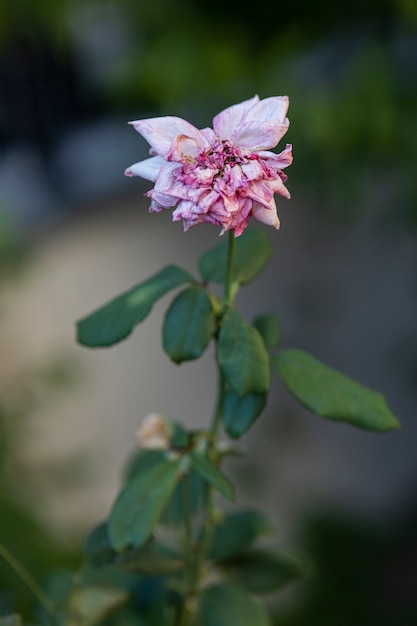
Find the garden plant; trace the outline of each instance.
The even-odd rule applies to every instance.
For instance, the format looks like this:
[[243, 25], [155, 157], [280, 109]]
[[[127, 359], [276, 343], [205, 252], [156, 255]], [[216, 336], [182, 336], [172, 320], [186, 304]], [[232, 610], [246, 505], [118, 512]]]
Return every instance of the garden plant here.
[[[265, 267], [273, 252], [265, 226], [280, 227], [274, 194], [289, 198], [284, 169], [292, 163], [292, 146], [287, 144], [279, 154], [272, 151], [288, 130], [288, 97], [261, 98], [256, 97], [225, 109], [214, 118], [213, 127], [200, 130], [179, 117], [163, 117], [133, 121], [132, 126], [151, 144], [150, 158], [130, 166], [125, 174], [145, 178], [155, 184], [148, 194], [151, 211], [172, 210], [173, 221], [183, 220], [184, 230], [205, 223], [219, 227], [222, 240], [200, 257], [196, 273], [171, 264], [80, 320], [77, 325], [78, 343], [91, 348], [105, 348], [126, 339], [151, 312], [153, 305], [168, 292], [177, 291], [166, 312], [162, 329], [162, 348], [175, 365], [200, 358], [212, 341], [218, 376], [218, 390], [206, 389], [213, 397], [213, 412], [204, 429], [187, 429], [173, 416], [147, 415], [137, 433], [138, 449], [127, 468], [124, 483], [106, 519], [91, 531], [85, 543], [82, 565], [75, 575], [55, 575], [45, 589], [27, 577], [40, 606], [36, 621], [65, 626], [103, 624], [160, 626], [267, 626], [271, 620], [263, 595], [280, 589], [304, 573], [303, 559], [263, 544], [264, 535], [271, 532], [270, 522], [260, 510], [234, 508], [235, 487], [221, 466], [225, 457], [234, 456], [238, 464], [242, 449], [239, 442], [264, 411], [273, 379], [277, 377], [299, 403], [316, 415], [376, 432], [390, 431], [400, 426], [381, 395], [321, 363], [302, 349], [280, 349], [281, 327], [275, 315], [263, 314], [248, 322], [235, 307], [236, 293], [250, 284]], [[16, 614], [0, 620], [0, 626], [19, 624], [20, 617]]]

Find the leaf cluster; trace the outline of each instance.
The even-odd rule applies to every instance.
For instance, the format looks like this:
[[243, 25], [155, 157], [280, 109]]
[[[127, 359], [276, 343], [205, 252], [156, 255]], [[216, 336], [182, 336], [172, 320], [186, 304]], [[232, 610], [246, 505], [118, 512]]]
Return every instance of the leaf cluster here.
[[[83, 565], [75, 576], [63, 573], [55, 575], [46, 591], [53, 604], [54, 622], [60, 626], [130, 624], [169, 626], [178, 623], [178, 616], [189, 593], [187, 550], [184, 543], [184, 520], [187, 515], [191, 518], [192, 559], [196, 560], [206, 539], [203, 511], [208, 497], [208, 487], [212, 486], [225, 497], [232, 497], [231, 486], [225, 476], [200, 451], [200, 440], [195, 447], [176, 455], [165, 451], [139, 451], [128, 467], [124, 485], [111, 510], [108, 519], [96, 526], [85, 540]], [[195, 601], [188, 620], [192, 626], [223, 623], [238, 620], [244, 624], [269, 625], [269, 616], [257, 596], [278, 590], [301, 575], [305, 566], [299, 558], [264, 548], [258, 543], [273, 530], [266, 517], [258, 511], [249, 509], [217, 515], [204, 556], [205, 577], [216, 579], [215, 585], [208, 582], [194, 589]], [[0, 621], [0, 626], [22, 626], [19, 617], [11, 615]], [[187, 433], [192, 441], [195, 433]]]
[[[166, 450], [140, 450], [130, 464], [122, 487], [106, 520], [92, 531], [85, 544], [85, 562], [78, 576], [67, 589], [62, 600], [63, 621], [71, 624], [81, 614], [83, 624], [132, 622], [146, 625], [228, 626], [232, 623], [248, 626], [267, 626], [270, 618], [257, 596], [278, 590], [301, 574], [306, 567], [300, 559], [265, 547], [260, 540], [271, 530], [265, 516], [254, 510], [223, 512], [214, 507], [213, 491], [230, 501], [234, 500], [234, 487], [221, 468], [222, 455], [215, 436], [220, 423], [232, 439], [238, 439], [250, 428], [266, 406], [271, 383], [271, 371], [275, 373], [300, 405], [325, 418], [349, 423], [365, 429], [382, 432], [398, 428], [398, 422], [386, 405], [384, 397], [328, 367], [301, 350], [279, 348], [282, 328], [274, 314], [261, 314], [250, 323], [244, 320], [233, 304], [239, 289], [256, 278], [271, 257], [272, 249], [264, 231], [249, 230], [235, 242], [235, 253], [232, 257], [227, 241], [221, 243], [200, 257], [198, 279], [177, 266], [168, 266], [92, 313], [78, 323], [78, 340], [83, 345], [96, 348], [105, 347], [123, 340], [147, 317], [158, 300], [171, 291], [181, 288], [167, 308], [162, 327], [162, 345], [166, 354], [177, 365], [199, 358], [213, 340], [220, 377], [220, 393], [213, 427], [208, 431], [188, 431], [174, 421]], [[225, 283], [225, 295], [222, 302], [210, 288], [213, 283]]]
[[[200, 465], [201, 459], [189, 469], [188, 477], [178, 474], [179, 460], [169, 460], [163, 452], [154, 453], [140, 452], [132, 467], [136, 470], [129, 472], [126, 484], [115, 503], [107, 521], [96, 527], [88, 537], [85, 546], [85, 562], [78, 579], [78, 587], [68, 595], [77, 607], [82, 598], [78, 595], [83, 589], [83, 598], [104, 589], [111, 589], [111, 594], [95, 595], [94, 622], [99, 611], [120, 616], [121, 606], [134, 612], [144, 625], [154, 625], [156, 603], [163, 607], [158, 623], [171, 624], [184, 602], [188, 565], [182, 541], [183, 521], [186, 511], [181, 511], [182, 516], [171, 518], [169, 509], [184, 506], [184, 489], [188, 490], [189, 510], [193, 524], [193, 552], [197, 556], [205, 537], [205, 523], [200, 513], [207, 496], [207, 484], [216, 484], [211, 471]], [[195, 589], [198, 599], [190, 613], [190, 623], [194, 625], [223, 623], [238, 620], [244, 624], [267, 625], [270, 618], [257, 596], [278, 590], [301, 575], [306, 567], [303, 561], [294, 556], [262, 548], [258, 542], [273, 530], [266, 517], [258, 511], [250, 509], [218, 515], [214, 525], [204, 564], [207, 580], [214, 578], [218, 582]], [[158, 474], [163, 478], [154, 488], [154, 495], [144, 496], [145, 486]], [[155, 511], [156, 493], [165, 503], [164, 510], [151, 516], [145, 511]], [[201, 480], [193, 485], [189, 479], [197, 474]], [[173, 489], [167, 476], [176, 477], [176, 484]], [[145, 526], [152, 531], [145, 540], [143, 530]], [[132, 511], [132, 502], [139, 493], [139, 501], [133, 505], [137, 518]], [[132, 499], [128, 507], [128, 497]], [[137, 473], [138, 466], [143, 468]]]
[[382, 395], [371, 391], [345, 376], [328, 367], [301, 350], [285, 349], [271, 354], [281, 339], [281, 330], [277, 318], [273, 314], [261, 315], [250, 324], [244, 320], [233, 305], [233, 299], [239, 289], [256, 278], [266, 265], [272, 253], [272, 248], [264, 231], [254, 229], [248, 231], [236, 241], [236, 249], [230, 274], [232, 302], [221, 303], [208, 287], [212, 283], [226, 282], [228, 251], [227, 240], [202, 255], [199, 262], [199, 279], [194, 278], [187, 272], [175, 266], [167, 267], [78, 322], [78, 342], [89, 347], [105, 347], [116, 343], [127, 337], [137, 325], [147, 317], [156, 301], [168, 292], [186, 284], [185, 288], [174, 298], [166, 313], [162, 330], [162, 347], [172, 361], [178, 364], [199, 358], [205, 351], [213, 338], [216, 344], [216, 356], [225, 385], [222, 401], [223, 424], [230, 437], [238, 438], [248, 430], [265, 407], [271, 383], [271, 366], [287, 389], [303, 407], [324, 418], [346, 422], [364, 429], [382, 432], [398, 428], [398, 422], [387, 406]]

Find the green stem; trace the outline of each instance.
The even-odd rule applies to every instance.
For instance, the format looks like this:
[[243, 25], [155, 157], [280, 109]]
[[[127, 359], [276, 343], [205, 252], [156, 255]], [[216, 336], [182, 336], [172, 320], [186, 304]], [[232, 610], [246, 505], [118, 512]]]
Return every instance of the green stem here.
[[192, 538], [191, 516], [190, 495], [190, 479], [187, 474], [183, 479], [181, 487], [182, 493], [182, 500], [184, 519], [184, 560], [186, 565], [184, 569], [184, 582], [190, 584], [193, 574], [193, 561]]
[[40, 587], [26, 570], [6, 547], [0, 542], [0, 556], [5, 560], [36, 598], [52, 621], [54, 618], [54, 608], [51, 602]]
[[210, 429], [210, 448], [210, 453], [216, 441], [218, 429], [219, 428], [222, 416], [223, 402], [223, 398], [225, 386], [225, 382], [224, 377], [221, 371], [219, 373], [219, 381], [218, 386], [217, 399], [212, 421]]
[[[229, 242], [227, 259], [226, 276], [224, 290], [223, 312], [232, 305], [232, 300], [233, 296], [232, 289], [232, 285], [233, 267], [235, 251], [235, 238], [234, 233], [231, 229], [229, 232]], [[224, 377], [219, 366], [219, 380], [218, 393], [216, 405], [210, 430], [211, 440], [212, 447], [215, 442], [222, 415], [222, 408], [225, 385]], [[216, 360], [218, 364], [217, 351], [216, 351]]]
[[[214, 489], [208, 485], [207, 498], [206, 515], [203, 534], [196, 560], [195, 572], [194, 593], [198, 590], [198, 586], [203, 572], [204, 562], [209, 550], [215, 522], [214, 499]], [[216, 446], [219, 427], [221, 423], [223, 407], [223, 401], [226, 385], [225, 379], [218, 362], [217, 353], [216, 348], [216, 360], [219, 370], [217, 399], [209, 434], [209, 440], [208, 455], [211, 461], [216, 464], [218, 460]], [[233, 266], [235, 250], [235, 239], [233, 231], [229, 231], [229, 241], [226, 274], [224, 289], [223, 312], [232, 306], [233, 294], [232, 288]]]
[[234, 233], [231, 229], [229, 232], [229, 241], [228, 252], [227, 265], [225, 286], [224, 293], [224, 303], [225, 307], [230, 307], [232, 303], [232, 278], [233, 266], [235, 250], [235, 238]]

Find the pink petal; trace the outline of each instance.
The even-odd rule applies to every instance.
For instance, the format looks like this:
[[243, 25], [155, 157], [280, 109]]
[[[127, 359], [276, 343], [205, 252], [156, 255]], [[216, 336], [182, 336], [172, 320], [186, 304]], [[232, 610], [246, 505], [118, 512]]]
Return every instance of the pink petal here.
[[166, 158], [170, 161], [191, 162], [195, 160], [201, 150], [200, 145], [197, 140], [191, 137], [181, 134], [174, 138], [170, 149]]
[[206, 213], [219, 201], [220, 195], [218, 192], [213, 189], [205, 192], [200, 198], [198, 204], [199, 207], [202, 212]]
[[173, 192], [173, 188], [178, 185], [176, 175], [175, 176], [176, 171], [182, 167], [181, 164], [175, 163], [168, 163], [164, 162], [165, 166], [161, 169], [155, 182], [155, 191], [167, 195], [176, 195]]
[[250, 183], [245, 191], [245, 196], [250, 198], [256, 202], [261, 204], [266, 207], [270, 207], [272, 208], [276, 205], [273, 197], [274, 191], [269, 183], [265, 181], [260, 180], [258, 181], [253, 181]]
[[289, 106], [289, 99], [286, 95], [281, 97], [270, 97], [262, 100], [257, 103], [246, 112], [243, 120], [245, 123], [253, 121], [261, 122], [279, 125], [283, 123]]
[[210, 144], [211, 145], [213, 145], [214, 144], [216, 140], [216, 136], [214, 132], [211, 128], [207, 127], [208, 128], [201, 129], [201, 131], [200, 131]]
[[280, 176], [274, 180], [270, 181], [270, 185], [274, 192], [279, 194], [283, 196], [289, 200], [291, 196], [289, 191], [288, 190], [285, 186]]
[[220, 234], [224, 234], [227, 230], [234, 230], [234, 235], [237, 237], [241, 235], [245, 229], [248, 224], [251, 215], [252, 201], [247, 198], [239, 198], [239, 210], [234, 213], [230, 215], [228, 220], [224, 220], [223, 225], [223, 229]]
[[173, 221], [179, 221], [181, 218], [190, 223], [189, 224], [186, 229], [191, 226], [195, 224], [200, 223], [204, 221], [209, 221], [204, 213], [200, 210], [198, 206], [191, 201], [186, 200], [182, 200], [178, 205], [172, 215]]
[[179, 135], [184, 135], [191, 137], [197, 141], [202, 149], [209, 147], [210, 144], [201, 132], [191, 124], [181, 118], [170, 116], [166, 116], [129, 122], [148, 142], [151, 146], [153, 152], [165, 158], [169, 152], [173, 140]]
[[277, 169], [283, 169], [287, 167], [292, 164], [293, 160], [292, 151], [292, 144], [287, 144], [285, 149], [281, 153], [277, 154], [272, 152], [266, 151], [262, 151], [258, 152], [258, 156], [265, 160], [269, 166], [271, 166]]
[[241, 148], [246, 148], [253, 151], [268, 150], [276, 146], [280, 140], [288, 130], [289, 122], [286, 118], [283, 124], [274, 124], [254, 121], [241, 123], [231, 134], [230, 138], [235, 145]]
[[231, 217], [233, 213], [238, 213], [241, 207], [241, 203], [242, 199], [237, 197], [236, 195], [230, 196], [226, 195], [222, 195], [223, 204], [225, 212]]
[[211, 168], [202, 169], [204, 168], [198, 168], [195, 172], [195, 176], [199, 183], [204, 187], [206, 187], [212, 184], [214, 178], [219, 171]]
[[[152, 198], [152, 205], [153, 207], [155, 202], [158, 206], [158, 210], [161, 210], [163, 208], [171, 208], [175, 206], [178, 202], [178, 198], [164, 194], [159, 192], [154, 189], [149, 196]], [[151, 209], [154, 210], [156, 209]]]
[[246, 179], [244, 180], [244, 186], [243, 184], [243, 173], [241, 167], [237, 166], [231, 167], [230, 164], [226, 164], [222, 176], [217, 177], [214, 181], [214, 189], [215, 189], [223, 194], [230, 196], [236, 194], [236, 191], [246, 185]]
[[246, 218], [238, 224], [234, 226], [230, 227], [234, 229], [234, 237], [238, 237], [243, 233], [247, 226], [249, 221], [250, 216]]
[[260, 163], [258, 160], [251, 160], [241, 165], [241, 169], [245, 176], [248, 181], [252, 181], [264, 177], [264, 173]]
[[156, 179], [162, 167], [167, 164], [165, 160], [158, 156], [157, 157], [153, 157], [134, 164], [125, 170], [124, 174], [127, 176], [138, 176], [150, 181], [154, 182]]
[[242, 120], [250, 109], [259, 102], [259, 96], [256, 95], [252, 98], [227, 108], [215, 116], [213, 120], [213, 128], [216, 136], [222, 139], [230, 139], [233, 130]]
[[264, 224], [275, 227], [278, 230], [280, 226], [280, 222], [277, 214], [276, 205], [272, 208], [267, 209], [261, 205], [253, 203], [255, 204], [252, 207], [252, 214], [255, 219]]
[[164, 208], [163, 206], [158, 204], [157, 202], [152, 199], [151, 204], [149, 208], [149, 211], [150, 213], [155, 212], [161, 212]]

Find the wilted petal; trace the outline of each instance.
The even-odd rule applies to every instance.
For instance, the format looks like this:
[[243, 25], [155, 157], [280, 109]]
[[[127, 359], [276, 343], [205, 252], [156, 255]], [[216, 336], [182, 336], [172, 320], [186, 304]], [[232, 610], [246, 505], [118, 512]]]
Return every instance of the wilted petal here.
[[162, 167], [167, 164], [165, 160], [161, 157], [157, 156], [142, 161], [134, 164], [125, 170], [124, 174], [127, 176], [139, 176], [147, 180], [154, 182], [156, 179]]
[[206, 127], [200, 131], [210, 144], [214, 144], [214, 143], [216, 140], [216, 136], [212, 128]]
[[181, 118], [173, 116], [166, 116], [129, 122], [148, 142], [156, 153], [163, 157], [167, 157], [173, 141], [178, 135], [185, 135], [196, 140], [203, 149], [209, 146], [208, 141], [200, 131], [192, 125]]
[[215, 204], [219, 199], [220, 195], [217, 190], [211, 189], [205, 192], [200, 198], [198, 204], [203, 213], [207, 213]]
[[179, 221], [181, 218], [190, 222], [188, 227], [195, 224], [191, 223], [192, 222], [199, 223], [202, 221], [207, 221], [205, 213], [202, 211], [200, 206], [191, 201], [187, 200], [183, 200], [179, 202], [177, 207], [173, 213], [173, 221]]
[[230, 217], [235, 213], [239, 212], [241, 207], [240, 198], [236, 195], [222, 195], [223, 206], [224, 208], [224, 213]]
[[261, 166], [258, 160], [251, 160], [246, 163], [242, 164], [241, 168], [248, 181], [252, 181], [262, 177], [263, 175], [263, 171]]
[[201, 150], [199, 142], [194, 138], [181, 134], [174, 138], [170, 149], [166, 157], [170, 161], [182, 161], [180, 162], [194, 161]]
[[216, 136], [222, 139], [230, 139], [233, 130], [242, 120], [247, 112], [255, 105], [259, 102], [259, 96], [256, 95], [252, 98], [227, 108], [214, 117], [213, 122], [213, 128]]
[[[281, 177], [280, 175], [279, 177], [278, 177], [272, 181], [270, 181], [270, 185], [274, 192], [279, 194], [283, 196], [288, 199], [290, 199], [290, 193], [286, 187], [285, 188], [284, 182]], [[285, 178], [286, 180], [286, 176], [282, 174]]]
[[207, 214], [211, 216], [216, 219], [217, 223], [222, 224], [227, 223], [231, 219], [232, 213], [228, 210], [227, 203], [227, 198], [220, 194], [219, 193], [218, 199], [211, 205], [210, 209]]
[[202, 186], [207, 186], [212, 184], [214, 178], [218, 172], [219, 171], [211, 168], [206, 168], [204, 169], [200, 168], [196, 173], [196, 178]]
[[291, 165], [293, 161], [292, 148], [292, 144], [287, 144], [285, 149], [281, 153], [277, 154], [269, 151], [262, 151], [258, 152], [258, 156], [265, 160], [267, 164], [277, 169], [283, 169]]
[[149, 209], [149, 211], [150, 213], [155, 212], [162, 212], [165, 207], [159, 204], [154, 200], [152, 198], [151, 203]]
[[178, 202], [178, 198], [174, 196], [169, 195], [159, 192], [154, 189], [150, 194], [153, 202], [157, 204], [159, 208], [171, 208], [175, 206]]
[[237, 146], [255, 151], [264, 150], [268, 150], [276, 146], [288, 129], [289, 121], [287, 120], [282, 124], [273, 124], [254, 121], [241, 123], [231, 134], [231, 141]]
[[245, 229], [249, 221], [251, 215], [252, 201], [247, 198], [239, 198], [239, 210], [233, 213], [228, 219], [223, 221], [223, 229], [221, 235], [228, 230], [233, 230], [236, 238], [241, 235]]
[[195, 213], [193, 210], [194, 204], [193, 202], [186, 200], [182, 200], [178, 205], [174, 212], [173, 211], [172, 217], [173, 221], [178, 221], [181, 219], [192, 219]]
[[247, 111], [242, 121], [247, 122], [255, 121], [279, 125], [283, 123], [287, 113], [289, 104], [289, 100], [287, 96], [283, 96], [281, 97], [270, 97], [259, 101]]
[[[228, 163], [224, 168], [222, 177], [217, 177], [214, 182], [214, 188], [223, 194], [230, 196], [236, 194], [237, 190], [242, 188], [242, 184], [243, 174], [241, 167], [237, 166], [232, 167]], [[245, 182], [246, 185], [246, 179]]]
[[273, 197], [274, 191], [268, 182], [261, 180], [251, 182], [247, 187], [245, 195], [255, 201], [265, 206], [274, 206], [274, 202]]
[[275, 202], [274, 204], [275, 206], [270, 208], [266, 208], [263, 206], [255, 203], [252, 207], [252, 213], [253, 217], [259, 221], [267, 225], [275, 227], [278, 230], [280, 226], [280, 222], [278, 217]]
[[175, 176], [177, 170], [181, 169], [181, 164], [177, 163], [168, 163], [164, 161], [165, 166], [161, 168], [156, 180], [155, 185], [155, 190], [162, 193], [172, 194], [172, 187], [176, 184], [177, 180], [176, 175]]
[[238, 237], [243, 233], [247, 226], [249, 222], [250, 217], [250, 213], [246, 218], [242, 220], [237, 224], [230, 227], [229, 230], [234, 230], [234, 237]]

